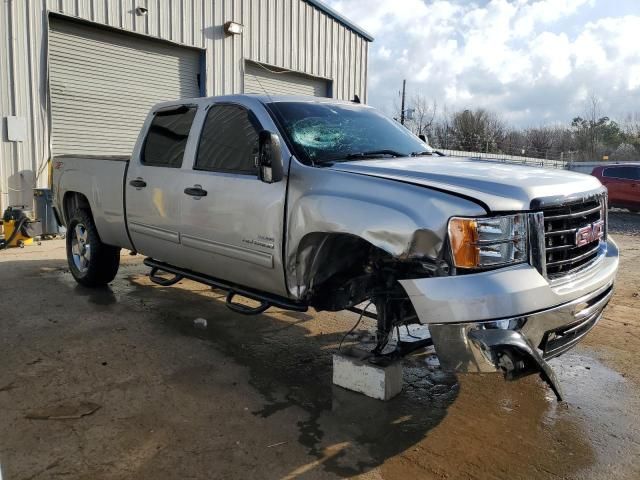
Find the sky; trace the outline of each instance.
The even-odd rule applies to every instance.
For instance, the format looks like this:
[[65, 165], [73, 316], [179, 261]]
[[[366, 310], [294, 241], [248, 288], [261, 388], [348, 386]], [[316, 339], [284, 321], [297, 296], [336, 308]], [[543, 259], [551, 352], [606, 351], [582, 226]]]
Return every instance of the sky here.
[[391, 114], [398, 100], [403, 78], [407, 79], [407, 98], [417, 94], [437, 103], [440, 112], [468, 108], [485, 108], [496, 112], [507, 122], [520, 127], [531, 127], [568, 122], [585, 111], [587, 99], [593, 95], [599, 98], [603, 115], [622, 121], [630, 115], [640, 119], [640, 0], [483, 0], [473, 2], [461, 0], [327, 0], [326, 3], [375, 37], [369, 52], [368, 103]]

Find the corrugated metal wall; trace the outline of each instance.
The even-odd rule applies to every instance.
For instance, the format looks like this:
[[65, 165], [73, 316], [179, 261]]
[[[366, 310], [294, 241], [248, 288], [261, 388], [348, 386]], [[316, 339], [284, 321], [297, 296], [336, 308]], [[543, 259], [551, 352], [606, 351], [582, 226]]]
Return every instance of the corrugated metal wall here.
[[[216, 95], [243, 92], [243, 69], [244, 59], [333, 79], [333, 97], [347, 99], [357, 94], [366, 101], [368, 41], [335, 19], [303, 0], [3, 0], [0, 6], [0, 117], [2, 121], [2, 139], [0, 151], [0, 210], [9, 204], [30, 203], [35, 179], [49, 157], [49, 128], [48, 89], [46, 84], [48, 11], [59, 13], [187, 45], [206, 49], [206, 95]], [[26, 142], [7, 142], [5, 119], [9, 114], [27, 117], [28, 137]], [[225, 36], [222, 25], [229, 19], [243, 24], [245, 28], [243, 35]], [[47, 172], [45, 167], [37, 182], [37, 186], [47, 186]], [[148, 8], [148, 15], [138, 17], [135, 13], [136, 6]]]
[[49, 61], [52, 128], [52, 151], [54, 157], [63, 154], [130, 155], [149, 109], [160, 101], [200, 96], [202, 89], [198, 82], [202, 50], [151, 40], [135, 35], [119, 33], [52, 16], [49, 31]]
[[280, 69], [274, 70], [275, 67], [265, 67], [254, 62], [246, 61], [245, 65], [244, 88], [245, 93], [267, 94], [304, 95], [326, 97], [330, 95], [331, 87], [331, 82], [320, 77], [313, 77]]

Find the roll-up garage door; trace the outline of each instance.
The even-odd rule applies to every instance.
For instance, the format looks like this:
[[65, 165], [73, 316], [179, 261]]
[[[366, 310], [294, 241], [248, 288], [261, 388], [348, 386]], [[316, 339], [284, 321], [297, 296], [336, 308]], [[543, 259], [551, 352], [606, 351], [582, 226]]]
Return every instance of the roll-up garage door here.
[[329, 82], [325, 79], [319, 78], [285, 70], [277, 69], [270, 67], [264, 67], [258, 64], [248, 61], [245, 62], [244, 89], [244, 93], [299, 95], [304, 95], [326, 97], [329, 95]]
[[155, 40], [52, 17], [50, 21], [49, 54], [53, 154], [130, 155], [138, 134], [151, 105], [161, 101], [200, 96], [200, 51]]

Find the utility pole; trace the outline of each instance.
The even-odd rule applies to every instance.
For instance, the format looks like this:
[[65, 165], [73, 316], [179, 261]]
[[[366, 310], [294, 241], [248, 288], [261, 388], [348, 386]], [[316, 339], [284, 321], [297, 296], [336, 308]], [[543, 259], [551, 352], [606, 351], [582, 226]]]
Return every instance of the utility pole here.
[[401, 110], [400, 121], [401, 125], [404, 125], [405, 119], [405, 95], [406, 83], [406, 79], [404, 79], [403, 82], [402, 92], [401, 103]]

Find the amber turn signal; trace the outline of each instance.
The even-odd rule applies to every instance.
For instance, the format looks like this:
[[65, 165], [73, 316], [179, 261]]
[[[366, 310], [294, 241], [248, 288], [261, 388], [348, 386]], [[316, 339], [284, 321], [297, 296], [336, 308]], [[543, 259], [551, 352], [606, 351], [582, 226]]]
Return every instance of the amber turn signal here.
[[449, 223], [449, 235], [454, 262], [457, 268], [470, 268], [477, 267], [480, 262], [480, 250], [478, 246], [478, 235], [477, 222], [475, 219], [463, 218], [452, 218]]

